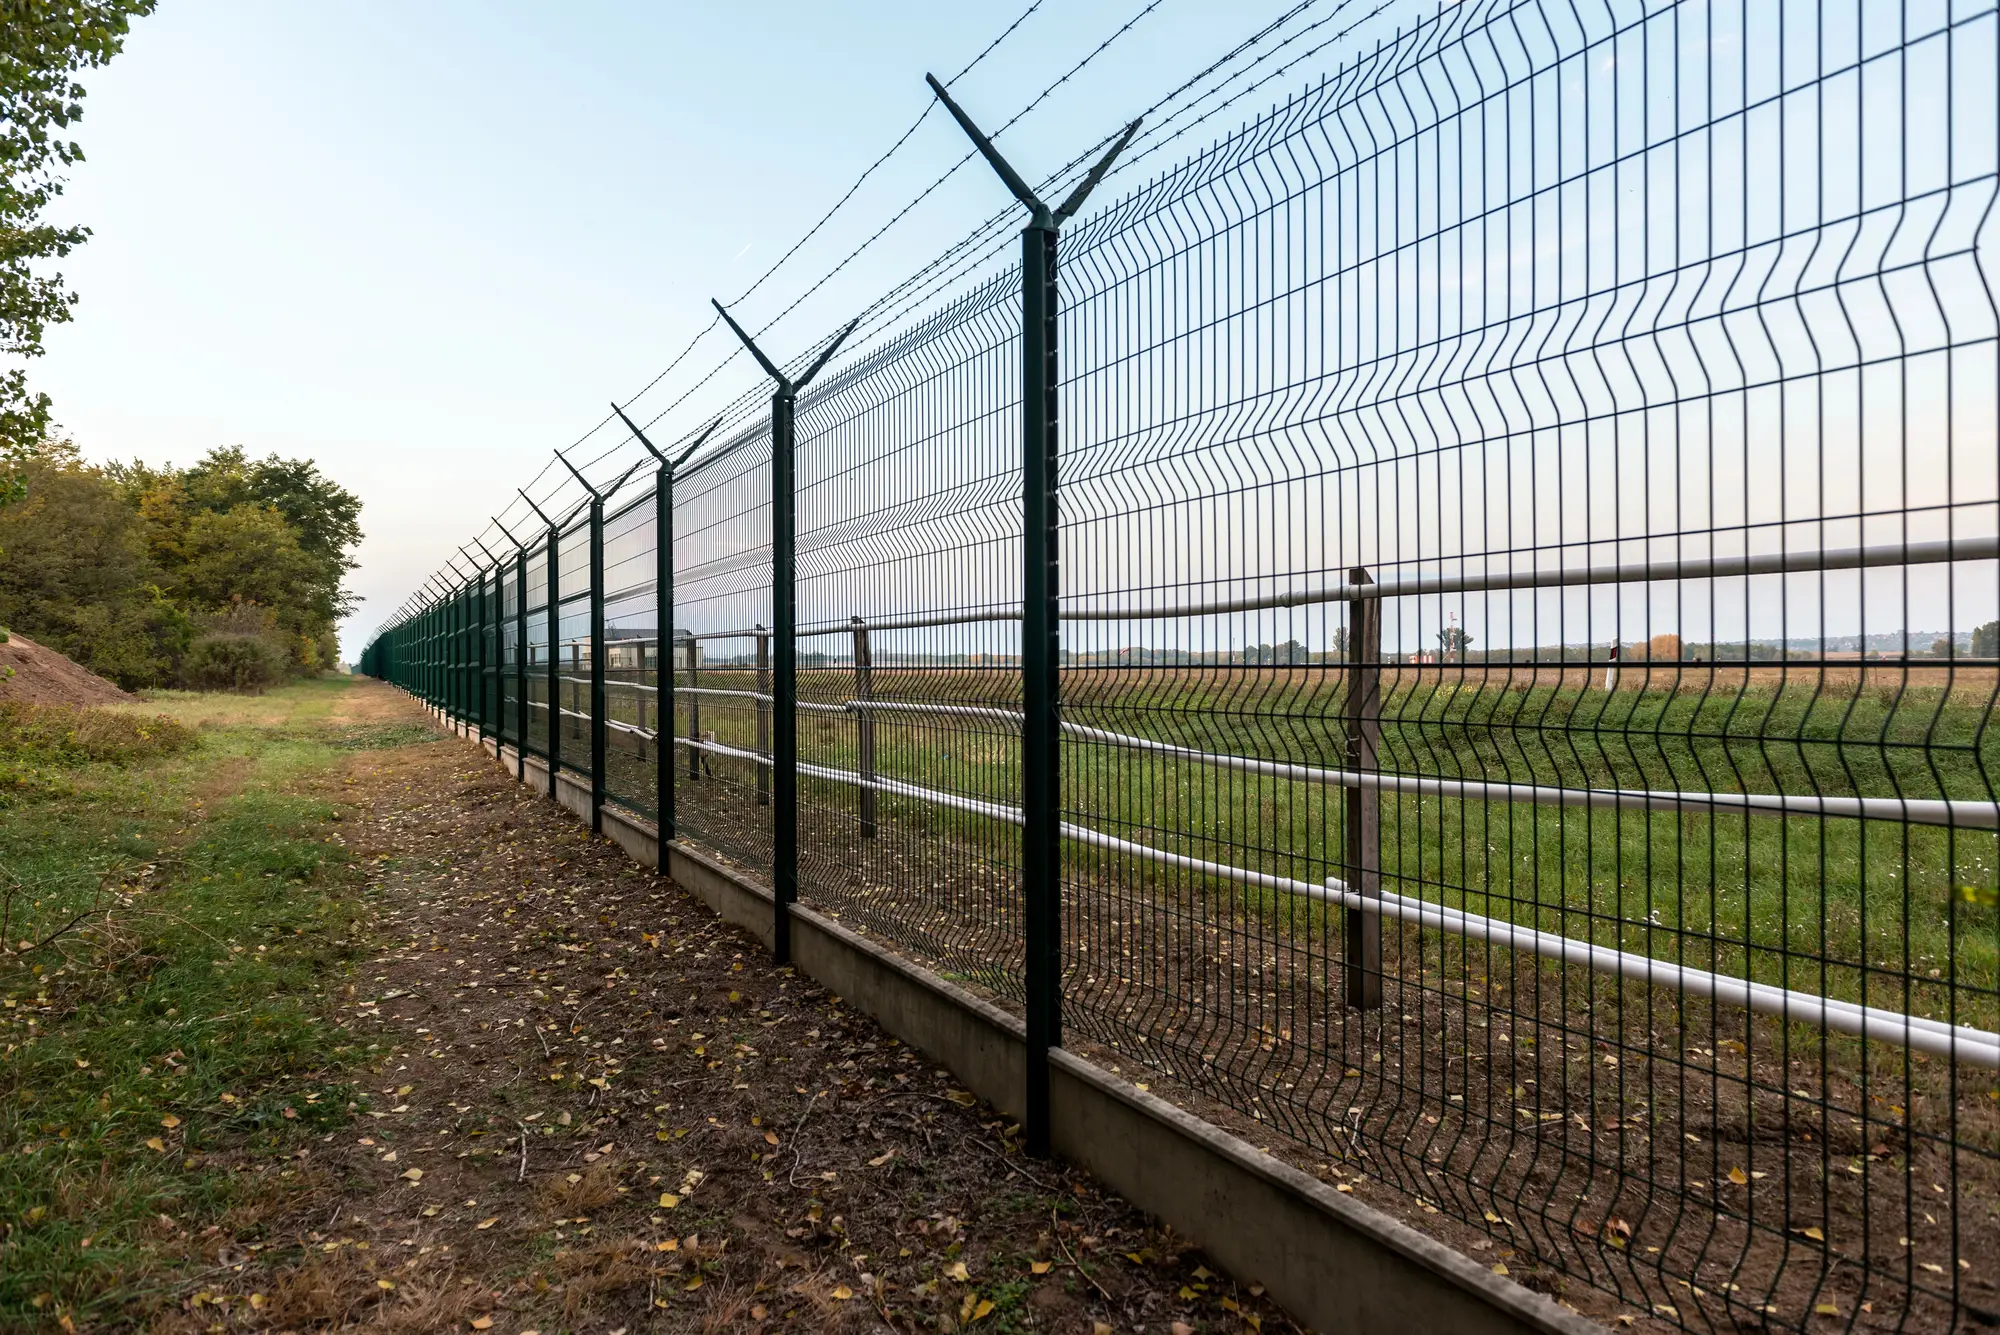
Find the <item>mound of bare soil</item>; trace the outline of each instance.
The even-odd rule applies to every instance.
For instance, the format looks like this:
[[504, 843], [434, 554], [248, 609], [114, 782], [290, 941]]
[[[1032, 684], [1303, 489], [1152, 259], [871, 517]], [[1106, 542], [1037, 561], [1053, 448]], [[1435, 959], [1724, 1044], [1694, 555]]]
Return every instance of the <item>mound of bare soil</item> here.
[[57, 652], [11, 632], [8, 641], [0, 644], [0, 700], [85, 707], [132, 701], [137, 698]]

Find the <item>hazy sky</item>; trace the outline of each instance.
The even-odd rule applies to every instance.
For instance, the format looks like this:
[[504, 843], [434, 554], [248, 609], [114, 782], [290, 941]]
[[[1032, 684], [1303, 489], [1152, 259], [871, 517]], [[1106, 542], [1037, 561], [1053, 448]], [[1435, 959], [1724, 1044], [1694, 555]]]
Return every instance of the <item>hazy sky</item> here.
[[[1028, 0], [850, 5], [349, 3], [337, 6], [165, 0], [113, 65], [93, 75], [79, 136], [87, 153], [55, 215], [90, 225], [94, 238], [62, 268], [83, 300], [73, 324], [53, 330], [32, 376], [88, 458], [187, 462], [217, 444], [311, 458], [363, 498], [366, 536], [353, 586], [367, 601], [343, 632], [346, 654], [545, 460], [652, 378], [709, 318], [708, 298], [745, 289], [924, 108], [923, 73], [957, 71], [1024, 9]], [[1053, 169], [1288, 6], [1162, 0], [1128, 34], [1004, 138], [1025, 169]], [[1007, 202], [985, 169], [965, 169], [771, 337], [787, 356]], [[974, 113], [994, 125], [1146, 7], [1143, 0], [1051, 0], [954, 90]], [[745, 316], [761, 324], [965, 151], [957, 129], [935, 114], [826, 233], [746, 305]], [[1328, 66], [1345, 43], [1243, 104], [1247, 116]]]

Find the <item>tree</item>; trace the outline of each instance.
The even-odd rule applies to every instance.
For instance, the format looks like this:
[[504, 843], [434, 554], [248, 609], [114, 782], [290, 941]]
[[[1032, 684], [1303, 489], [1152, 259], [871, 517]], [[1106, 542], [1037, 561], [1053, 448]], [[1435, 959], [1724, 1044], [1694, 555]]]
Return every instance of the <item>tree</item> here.
[[354, 565], [346, 553], [360, 538], [358, 498], [319, 472], [311, 460], [249, 459], [240, 447], [217, 448], [186, 470], [153, 467], [138, 461], [109, 468], [140, 520], [148, 551], [181, 604], [205, 616], [232, 602], [254, 603], [274, 610], [293, 665], [308, 668], [337, 656], [334, 627], [354, 606], [343, 580]]
[[63, 442], [43, 445], [23, 457], [19, 476], [27, 491], [25, 500], [0, 511], [0, 620], [129, 688], [171, 682], [192, 629], [192, 620], [163, 597], [136, 518], [111, 480], [78, 460], [74, 447]]
[[[0, 0], [0, 354], [23, 359], [41, 355], [46, 326], [69, 320], [76, 300], [59, 273], [48, 273], [39, 266], [68, 255], [90, 235], [85, 226], [57, 226], [43, 220], [44, 210], [63, 192], [62, 170], [84, 159], [80, 146], [62, 134], [81, 117], [84, 91], [75, 77], [84, 69], [102, 66], [120, 51], [131, 19], [151, 12], [156, 0]], [[25, 467], [50, 430], [51, 405], [46, 395], [29, 392], [23, 367], [0, 371], [0, 506], [21, 499], [26, 485]]]
[[[240, 684], [242, 663], [275, 661], [279, 671], [314, 671], [335, 658], [334, 626], [351, 602], [341, 583], [350, 566], [344, 546], [312, 551], [310, 543], [351, 541], [359, 502], [305, 464], [273, 459], [242, 467], [241, 451], [216, 451], [203, 464], [219, 464], [202, 472], [135, 465], [105, 469], [86, 465], [68, 443], [38, 446], [22, 466], [30, 489], [25, 501], [0, 511], [0, 618], [129, 688], [223, 675]], [[301, 514], [300, 524], [287, 517], [283, 502]], [[229, 657], [228, 673], [217, 668], [218, 654]], [[205, 648], [201, 662], [189, 658], [195, 647]]]
[[183, 603], [193, 608], [220, 609], [235, 603], [252, 603], [272, 609], [295, 607], [314, 598], [315, 563], [303, 550], [296, 533], [274, 509], [246, 505], [224, 512], [201, 511], [192, 517], [185, 534], [185, 560], [174, 574], [174, 588]]
[[1454, 657], [1463, 662], [1465, 653], [1473, 642], [1473, 636], [1462, 627], [1448, 626], [1438, 631], [1437, 638], [1441, 647], [1442, 657], [1447, 661]]
[[1334, 629], [1331, 642], [1334, 652], [1344, 657], [1348, 654], [1350, 639], [1350, 631], [1346, 625], [1340, 625]]
[[1971, 643], [1971, 655], [1977, 658], [2000, 658], [2000, 619], [1981, 625], [1972, 632]]
[[1683, 645], [1680, 637], [1672, 632], [1653, 635], [1647, 643], [1647, 659], [1654, 661], [1679, 661], [1683, 654]]
[[278, 511], [295, 530], [300, 548], [312, 556], [345, 561], [345, 552], [361, 540], [359, 499], [320, 473], [312, 460], [285, 460], [273, 454], [260, 461], [249, 461], [240, 446], [213, 449], [205, 458], [179, 475], [189, 502], [210, 511], [228, 511], [244, 505], [270, 506]]
[[1942, 636], [1933, 641], [1930, 651], [1933, 657], [1940, 658], [1948, 658], [1954, 655], [1954, 645], [1952, 639], [1948, 636]]

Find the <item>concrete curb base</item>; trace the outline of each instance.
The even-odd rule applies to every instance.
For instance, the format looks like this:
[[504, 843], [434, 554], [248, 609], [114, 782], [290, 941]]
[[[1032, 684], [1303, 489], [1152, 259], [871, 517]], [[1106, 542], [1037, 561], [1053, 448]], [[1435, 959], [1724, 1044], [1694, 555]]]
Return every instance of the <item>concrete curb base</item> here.
[[[1603, 1327], [1486, 1269], [1453, 1249], [1257, 1150], [1253, 1146], [1065, 1050], [1052, 1053], [1053, 1137], [1056, 1151], [1195, 1243], [1240, 1281], [1261, 1283], [1277, 1303], [1325, 1335], [1392, 1331], [1400, 1335], [1603, 1335]], [[792, 937], [794, 967], [949, 1069], [981, 1098], [1018, 1119], [1023, 1113], [1026, 1049], [1023, 1021], [808, 908], [794, 907]], [[723, 918], [769, 947], [773, 932], [772, 893], [749, 875], [682, 841], [668, 845], [666, 873]], [[657, 829], [634, 814], [608, 804], [601, 812], [602, 830], [642, 866], [660, 867]], [[547, 763], [486, 740], [482, 748], [537, 792], [549, 793]], [[587, 822], [591, 811], [589, 785], [558, 773], [555, 800]]]

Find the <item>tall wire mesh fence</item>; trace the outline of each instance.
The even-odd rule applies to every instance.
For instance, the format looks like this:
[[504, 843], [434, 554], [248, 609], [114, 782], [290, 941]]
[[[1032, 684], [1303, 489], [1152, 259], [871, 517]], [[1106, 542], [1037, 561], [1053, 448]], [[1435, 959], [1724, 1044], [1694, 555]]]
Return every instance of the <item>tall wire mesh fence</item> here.
[[[1060, 244], [1060, 772], [1029, 773], [1024, 759], [1022, 275], [1008, 268], [827, 371], [797, 405], [797, 679], [773, 680], [772, 432], [753, 391], [672, 483], [637, 481], [601, 520], [601, 579], [591, 580], [591, 522], [561, 521], [470, 586], [455, 578], [377, 638], [362, 665], [537, 756], [550, 754], [595, 791], [762, 875], [772, 872], [772, 771], [796, 766], [800, 898], [1008, 1006], [1025, 1006], [1024, 795], [1056, 785], [1062, 837], [1060, 1003], [1066, 1042], [1590, 1314], [1689, 1329], [1947, 1329], [2000, 1315], [2000, 745], [1989, 726], [2000, 681], [2000, 329], [1989, 276], [2000, 168], [2000, 27], [1992, 4], [1471, 2], [1445, 8], [1079, 224]], [[652, 486], [672, 485], [671, 599], [660, 597]], [[797, 754], [773, 754], [773, 711], [796, 708]], [[662, 811], [662, 722], [673, 797]]]

